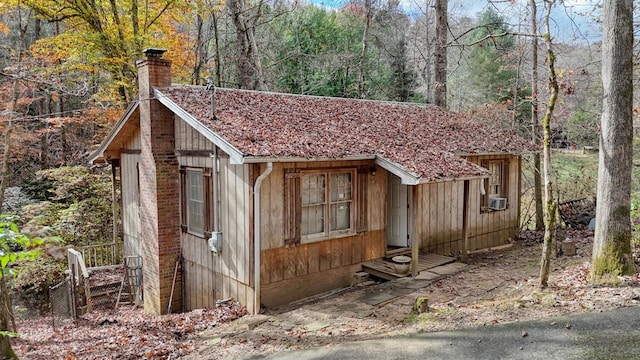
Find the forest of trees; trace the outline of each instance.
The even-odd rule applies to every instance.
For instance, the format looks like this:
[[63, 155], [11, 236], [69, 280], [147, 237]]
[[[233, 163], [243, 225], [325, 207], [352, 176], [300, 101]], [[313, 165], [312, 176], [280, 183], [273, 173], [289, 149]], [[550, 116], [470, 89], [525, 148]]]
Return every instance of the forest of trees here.
[[[88, 1], [84, 0], [31, 0], [4, 2], [0, 10], [0, 81], [4, 111], [1, 116], [14, 118], [15, 149], [12, 153], [12, 186], [32, 178], [38, 170], [55, 166], [83, 164], [87, 154], [137, 92], [135, 62], [146, 47], [166, 48], [174, 66], [173, 82], [202, 85], [209, 79], [217, 86], [315, 95], [433, 103], [435, 83], [436, 25], [433, 0], [428, 0], [409, 15], [399, 1], [357, 0], [330, 7], [295, 1], [258, 1], [236, 0], [226, 2], [157, 0], [142, 3], [135, 0]], [[531, 90], [531, 43], [529, 34], [514, 28], [513, 22], [528, 24], [527, 3], [513, 2], [509, 7], [521, 7], [522, 18], [502, 15], [503, 8], [489, 3], [481, 13], [459, 12], [449, 14], [446, 43], [448, 108], [467, 112], [530, 136]], [[563, 130], [569, 143], [579, 146], [596, 145], [600, 93], [598, 44], [563, 44], [556, 39], [562, 98], [553, 121], [554, 128]], [[538, 99], [547, 91], [544, 58], [538, 65], [541, 69]], [[11, 106], [13, 96], [17, 98], [16, 106]]]
[[[92, 1], [86, 0], [10, 0], [0, 4], [0, 127], [3, 132], [6, 181], [2, 181], [3, 211], [20, 212], [22, 225], [27, 229], [46, 227], [72, 245], [110, 240], [110, 181], [108, 168], [88, 168], [87, 157], [136, 95], [136, 62], [146, 47], [168, 48], [167, 58], [173, 60], [173, 81], [177, 83], [262, 90], [301, 94], [441, 104], [532, 138], [532, 116], [544, 111], [531, 106], [545, 103], [548, 97], [546, 57], [532, 60], [533, 38], [542, 46], [544, 29], [538, 29], [536, 37], [527, 30], [532, 21], [530, 1], [488, 2], [481, 8], [445, 0], [428, 0], [409, 10], [396, 0], [349, 0], [329, 7], [300, 1], [236, 0], [223, 1], [127, 0]], [[560, 95], [550, 124], [562, 146], [598, 146], [601, 89], [599, 44], [588, 44], [583, 38], [565, 36], [553, 40]], [[536, 81], [531, 75], [534, 68], [539, 74]], [[534, 184], [524, 183], [525, 190], [530, 190]]]

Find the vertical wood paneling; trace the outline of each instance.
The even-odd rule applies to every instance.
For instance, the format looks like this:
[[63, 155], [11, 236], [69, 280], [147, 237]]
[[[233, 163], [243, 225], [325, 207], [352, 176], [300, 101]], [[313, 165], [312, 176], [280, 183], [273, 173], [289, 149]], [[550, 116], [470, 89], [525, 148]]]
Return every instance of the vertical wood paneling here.
[[369, 209], [367, 216], [367, 223], [370, 231], [384, 230], [386, 222], [386, 196], [387, 180], [386, 172], [379, 168], [376, 175], [368, 176], [367, 192]]
[[[220, 255], [214, 256], [208, 247], [207, 240], [183, 233], [183, 252], [185, 275], [185, 303], [188, 309], [203, 307], [214, 307], [216, 299], [232, 297], [247, 305], [248, 309], [253, 309], [253, 289], [248, 286], [251, 275], [250, 271], [251, 247], [249, 235], [251, 202], [249, 170], [247, 165], [230, 165], [225, 153], [220, 153], [220, 171], [219, 175], [220, 187], [220, 223], [223, 236], [223, 248]], [[214, 145], [198, 132], [178, 118], [175, 123], [177, 136], [176, 143], [177, 150], [201, 150], [214, 151]], [[214, 168], [214, 159], [209, 157], [178, 156], [181, 166]]]
[[295, 261], [296, 265], [296, 276], [304, 276], [308, 274], [309, 263], [309, 259], [308, 252], [309, 247], [304, 247], [300, 246], [296, 248], [296, 257]]
[[[416, 196], [421, 197], [416, 202], [420, 208], [415, 223], [415, 227], [422, 251], [458, 254], [462, 248], [462, 214], [464, 194], [462, 181], [446, 183], [434, 183], [418, 185]], [[480, 180], [471, 180], [469, 188], [469, 217], [468, 221], [469, 241], [469, 251], [501, 245], [518, 232], [518, 205], [520, 189], [518, 185], [520, 173], [517, 156], [512, 156], [510, 160], [508, 182], [509, 192], [508, 196], [509, 206], [507, 210], [480, 212]], [[492, 159], [505, 158], [500, 156], [489, 156], [481, 157], [477, 156], [467, 159], [479, 165], [482, 159]]]
[[123, 230], [123, 251], [125, 256], [137, 256], [142, 255], [140, 246], [140, 235], [141, 229], [139, 213], [139, 190], [138, 169], [137, 165], [140, 160], [140, 154], [122, 154], [121, 165], [122, 202]]
[[285, 260], [284, 275], [284, 279], [290, 279], [296, 277], [297, 259], [297, 253], [298, 247], [292, 247], [294, 248], [285, 249], [289, 251], [284, 251], [285, 255], [284, 256]]
[[315, 273], [320, 271], [320, 248], [317, 244], [313, 244], [316, 246], [309, 246], [307, 250], [308, 268], [308, 273]]
[[227, 180], [228, 188], [223, 190], [229, 194], [229, 202], [227, 205], [227, 212], [226, 216], [230, 217], [229, 227], [225, 229], [227, 237], [228, 249], [227, 255], [225, 258], [225, 267], [223, 274], [228, 277], [235, 278], [237, 277], [236, 265], [234, 260], [238, 257], [237, 249], [238, 229], [234, 224], [238, 221], [237, 214], [237, 191], [239, 190], [237, 187], [237, 176], [236, 172], [239, 165], [228, 165]]
[[331, 268], [331, 247], [329, 241], [323, 241], [318, 243], [319, 250], [319, 267], [320, 271], [327, 270]]

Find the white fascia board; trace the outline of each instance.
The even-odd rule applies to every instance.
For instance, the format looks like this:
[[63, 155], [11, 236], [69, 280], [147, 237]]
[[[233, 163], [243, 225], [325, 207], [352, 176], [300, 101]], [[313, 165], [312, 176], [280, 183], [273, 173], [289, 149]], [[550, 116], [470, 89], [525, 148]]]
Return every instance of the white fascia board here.
[[106, 138], [101, 144], [98, 149], [91, 154], [89, 158], [89, 163], [94, 163], [98, 159], [104, 157], [104, 152], [109, 145], [117, 136], [138, 106], [139, 104], [138, 98], [131, 103], [123, 115], [113, 128]]
[[230, 160], [230, 164], [237, 165], [243, 164], [245, 162], [243, 153], [241, 152], [227, 141], [204, 125], [190, 114], [172, 101], [166, 96], [156, 89], [154, 89], [155, 97], [165, 106], [187, 123], [199, 132], [224, 152], [229, 155]]
[[375, 163], [397, 176], [401, 178], [401, 183], [405, 185], [415, 185], [433, 183], [457, 181], [481, 179], [488, 178], [489, 174], [477, 175], [471, 175], [449, 178], [443, 178], [435, 180], [430, 180], [418, 177], [404, 170], [400, 165], [385, 158], [377, 157]]
[[312, 162], [335, 161], [349, 161], [368, 160], [372, 160], [376, 159], [376, 155], [354, 155], [352, 156], [346, 156], [338, 158], [320, 157], [313, 158], [297, 157], [270, 157], [250, 156], [244, 157], [244, 163], [256, 163], [279, 162]]
[[375, 162], [378, 165], [397, 176], [401, 179], [401, 183], [405, 185], [416, 185], [420, 183], [420, 178], [406, 171], [398, 164], [387, 159], [377, 156]]

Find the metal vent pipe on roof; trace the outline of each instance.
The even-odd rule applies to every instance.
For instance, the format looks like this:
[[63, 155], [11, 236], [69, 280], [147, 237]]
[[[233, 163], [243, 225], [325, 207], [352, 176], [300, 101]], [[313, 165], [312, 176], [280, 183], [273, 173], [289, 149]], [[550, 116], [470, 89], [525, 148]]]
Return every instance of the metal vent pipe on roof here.
[[206, 90], [212, 91], [211, 92], [211, 119], [216, 120], [218, 119], [216, 115], [216, 106], [215, 97], [216, 89], [213, 78], [211, 76], [207, 76], [206, 79]]

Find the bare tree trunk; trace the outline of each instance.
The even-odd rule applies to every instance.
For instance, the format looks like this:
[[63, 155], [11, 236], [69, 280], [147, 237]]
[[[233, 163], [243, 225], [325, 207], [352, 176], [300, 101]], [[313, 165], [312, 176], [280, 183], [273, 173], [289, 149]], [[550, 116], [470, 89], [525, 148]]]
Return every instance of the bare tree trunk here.
[[633, 26], [632, 22], [633, 6], [632, 0], [611, 0], [604, 2], [604, 15], [602, 50], [603, 109], [602, 114], [599, 158], [596, 221], [593, 249], [592, 279], [595, 280], [605, 275], [635, 274], [635, 268], [631, 250], [630, 204], [631, 200], [632, 139], [633, 135], [632, 119], [633, 101]]
[[215, 62], [215, 82], [216, 86], [220, 87], [222, 86], [221, 81], [221, 64], [220, 47], [219, 43], [220, 39], [219, 36], [218, 19], [216, 13], [212, 11], [212, 22], [214, 34]]
[[196, 45], [194, 52], [194, 67], [192, 72], [191, 81], [191, 85], [201, 85], [202, 72], [204, 64], [206, 57], [206, 52], [207, 46], [205, 41], [203, 32], [204, 22], [199, 10], [199, 8], [196, 12], [195, 24], [197, 33], [195, 41]]
[[549, 72], [549, 76], [550, 96], [547, 105], [546, 111], [542, 121], [544, 141], [543, 154], [544, 184], [544, 199], [545, 207], [544, 218], [545, 228], [541, 262], [539, 280], [539, 284], [542, 288], [547, 287], [548, 283], [550, 264], [556, 219], [556, 205], [553, 198], [553, 191], [551, 177], [551, 132], [550, 123], [557, 99], [559, 89], [555, 67], [555, 55], [552, 49], [552, 43], [549, 23], [550, 19], [550, 12], [555, 0], [545, 0], [546, 9], [545, 22], [545, 35], [544, 35], [546, 47]]
[[[538, 43], [537, 20], [537, 9], [536, 0], [530, 0], [531, 12], [532, 52], [532, 75], [531, 79], [532, 87], [532, 111], [531, 115], [532, 137], [533, 142], [537, 145], [541, 145], [539, 117], [538, 114], [539, 109], [538, 92], [538, 83], [539, 79], [538, 72]], [[535, 213], [535, 229], [540, 230], [544, 229], [543, 202], [541, 172], [541, 162], [540, 153], [533, 153], [533, 165]]]
[[431, 37], [430, 28], [430, 22], [429, 14], [431, 6], [430, 0], [426, 0], [425, 17], [427, 19], [425, 23], [425, 42], [426, 51], [424, 73], [423, 78], [425, 79], [425, 83], [427, 91], [427, 102], [430, 103], [434, 101], [434, 93], [432, 81], [433, 72], [432, 71], [432, 61], [431, 57], [429, 53], [432, 49], [433, 45]]
[[[5, 331], [9, 329], [9, 318], [6, 311], [5, 307], [10, 305], [9, 293], [5, 291], [7, 287], [6, 286], [5, 277], [1, 275], [0, 280], [0, 303], [3, 308], [4, 309], [0, 309], [0, 331]], [[18, 358], [13, 350], [10, 342], [10, 338], [7, 336], [0, 335], [0, 359], [16, 359]]]
[[448, 11], [448, 0], [436, 0], [435, 3], [436, 29], [436, 43], [434, 55], [435, 55], [434, 88], [434, 103], [439, 106], [446, 107], [447, 105], [447, 49]]
[[[365, 0], [365, 25], [362, 37], [362, 47], [360, 59], [358, 66], [358, 98], [365, 98], [365, 68], [368, 45], [368, 36], [373, 9], [372, 0]], [[346, 90], [345, 93], [346, 96]]]
[[[236, 35], [238, 43], [238, 63], [237, 67], [239, 84], [240, 88], [255, 90], [266, 90], [266, 86], [264, 82], [261, 64], [255, 34], [255, 18], [252, 22], [246, 17], [247, 11], [245, 0], [230, 0], [227, 4], [231, 14], [236, 30]], [[261, 3], [257, 5], [259, 10]], [[258, 12], [258, 18], [260, 10]]]
[[[6, 131], [4, 135], [3, 164], [0, 176], [1, 180], [0, 185], [0, 206], [4, 203], [5, 193], [9, 183], [10, 177], [10, 170], [9, 163], [11, 151], [11, 144], [13, 128], [13, 122], [14, 112], [17, 107], [18, 96], [17, 83], [14, 79], [12, 87], [12, 102]], [[15, 332], [15, 322], [13, 321], [11, 300], [6, 285], [5, 275], [0, 273], [0, 331], [5, 331], [9, 330], [9, 325], [10, 319], [13, 323], [13, 329]], [[18, 359], [12, 349], [9, 337], [0, 335], [0, 359], [4, 358], [11, 359]]]

